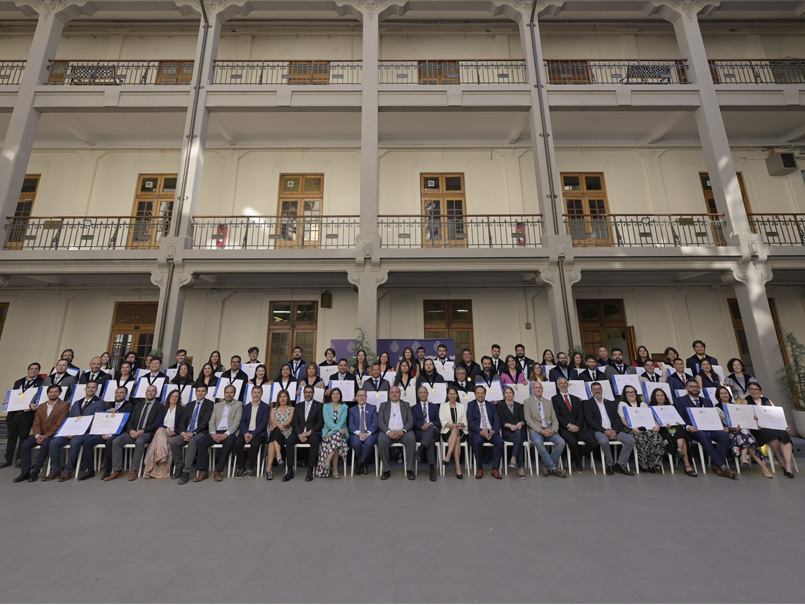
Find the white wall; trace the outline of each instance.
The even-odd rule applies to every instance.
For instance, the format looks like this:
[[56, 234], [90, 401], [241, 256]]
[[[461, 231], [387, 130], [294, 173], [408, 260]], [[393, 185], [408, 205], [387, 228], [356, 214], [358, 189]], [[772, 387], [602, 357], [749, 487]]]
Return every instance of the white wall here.
[[354, 32], [335, 31], [332, 35], [298, 32], [269, 33], [262, 35], [224, 35], [219, 44], [218, 59], [223, 60], [360, 60], [362, 55], [362, 41], [360, 29]]
[[413, 31], [408, 35], [403, 33], [381, 34], [379, 56], [381, 60], [457, 59], [522, 59], [523, 55], [519, 35], [515, 34], [464, 34], [460, 32], [419, 32]]

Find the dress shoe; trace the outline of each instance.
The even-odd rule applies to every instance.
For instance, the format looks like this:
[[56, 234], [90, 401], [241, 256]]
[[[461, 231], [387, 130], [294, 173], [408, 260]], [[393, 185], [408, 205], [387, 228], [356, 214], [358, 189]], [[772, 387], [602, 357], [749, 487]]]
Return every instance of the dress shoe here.
[[437, 479], [435, 468], [432, 464], [429, 470], [429, 477], [430, 481], [436, 481]]
[[112, 473], [111, 471], [104, 471], [104, 472], [101, 478], [102, 480], [106, 480]]
[[59, 482], [63, 482], [68, 481], [72, 478], [72, 473], [70, 473], [66, 472], [62, 473], [58, 480]]
[[223, 474], [219, 471], [214, 471], [213, 476], [215, 482], [220, 482], [223, 480], [222, 475]]
[[384, 471], [381, 475], [380, 479], [382, 480], [386, 480], [389, 479], [390, 475], [390, 471]]
[[567, 474], [565, 470], [559, 468], [555, 468], [551, 471], [551, 475], [562, 478], [565, 478]]
[[465, 475], [461, 474], [456, 473], [456, 478], [460, 480], [463, 480], [464, 476]]
[[171, 477], [171, 479], [177, 480], [180, 479], [183, 473], [182, 468], [177, 469], [179, 470], [175, 470]]
[[51, 473], [42, 479], [42, 481], [51, 481], [59, 478], [62, 475], [58, 472], [54, 472], [56, 473]]
[[112, 481], [118, 479], [122, 477], [122, 472], [120, 471], [114, 471], [104, 480], [107, 481]]
[[410, 480], [415, 480], [416, 478], [416, 476], [413, 471], [407, 471], [407, 479]]
[[251, 478], [256, 478], [257, 474], [257, 472], [256, 468], [249, 468], [248, 471], [248, 476]]
[[631, 471], [622, 465], [618, 463], [617, 462], [614, 466], [614, 470], [619, 473], [628, 476], [634, 476], [634, 472]]
[[293, 479], [295, 476], [293, 469], [289, 469], [282, 479], [282, 482], [287, 482]]
[[179, 485], [183, 485], [188, 483], [189, 481], [189, 473], [182, 473], [178, 482]]
[[482, 479], [484, 475], [484, 471], [481, 469], [480, 469], [476, 472], [475, 477], [477, 479]]
[[573, 468], [573, 472], [578, 474], [582, 474], [583, 472], [583, 466], [579, 465], [575, 465]]
[[356, 469], [355, 470], [355, 475], [361, 476], [359, 475], [363, 474], [363, 466], [360, 464], [358, 464]]
[[733, 471], [730, 469], [723, 469], [724, 473], [724, 476], [728, 478], [733, 480], [737, 479], [737, 474]]
[[201, 471], [201, 472], [198, 476], [193, 479], [193, 482], [200, 482], [205, 480], [209, 478], [209, 473], [206, 471]]
[[369, 473], [369, 465], [366, 463], [360, 466], [362, 466], [362, 471], [364, 475], [368, 475]]
[[21, 474], [13, 479], [13, 483], [17, 483], [30, 480], [31, 474], [29, 473], [21, 473]]
[[86, 470], [77, 480], [82, 481], [95, 477], [96, 473], [92, 470]]
[[492, 469], [491, 472], [491, 476], [496, 479], [501, 480], [502, 480], [502, 477], [498, 469]]
[[307, 471], [306, 477], [304, 481], [309, 482], [313, 481], [314, 477], [314, 472], [313, 467], [309, 467]]
[[540, 472], [543, 477], [548, 477], [550, 473], [550, 471], [547, 466], [543, 466]]
[[7, 460], [3, 460], [3, 462], [0, 462], [0, 468], [5, 468], [12, 465], [11, 461]]
[[793, 472], [789, 471], [784, 471], [784, 476], [793, 480], [794, 476]]
[[238, 468], [237, 468], [235, 472], [235, 477], [237, 478], [242, 478], [246, 471], [245, 468], [240, 467]]
[[719, 466], [715, 465], [711, 465], [711, 469], [719, 476], [725, 476], [724, 469], [723, 469]]
[[28, 480], [30, 482], [36, 482], [39, 478], [39, 472], [37, 471], [32, 471]]
[[612, 466], [607, 466], [606, 469], [606, 474], [610, 476], [613, 475], [614, 475], [614, 470]]
[[130, 481], [135, 481], [138, 477], [138, 472], [134, 470], [132, 470], [129, 472], [128, 479]]

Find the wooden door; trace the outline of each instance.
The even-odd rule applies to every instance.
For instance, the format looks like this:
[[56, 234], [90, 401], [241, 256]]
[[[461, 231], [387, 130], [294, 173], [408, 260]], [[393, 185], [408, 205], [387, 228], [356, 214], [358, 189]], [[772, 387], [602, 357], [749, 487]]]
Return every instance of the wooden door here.
[[288, 68], [288, 76], [287, 80], [288, 84], [312, 84], [316, 85], [329, 84], [330, 80], [330, 61], [290, 61]]
[[191, 83], [194, 63], [193, 61], [160, 61], [158, 67], [155, 83], [159, 85], [178, 85]]
[[462, 349], [467, 348], [473, 349], [473, 331], [472, 304], [470, 300], [425, 300], [424, 304], [425, 322], [424, 338], [452, 338], [455, 342], [456, 357], [460, 359], [460, 353]]
[[128, 247], [132, 249], [150, 249], [158, 247], [160, 238], [167, 235], [171, 220], [177, 182], [177, 175], [173, 174], [164, 175], [152, 174], [138, 176], [138, 188], [135, 198], [132, 223], [128, 238]]
[[152, 351], [158, 303], [153, 301], [144, 303], [116, 303], [112, 328], [111, 327], [108, 350], [111, 356], [111, 366], [115, 369], [119, 369], [121, 362], [129, 351], [137, 352], [138, 359], [142, 359]]
[[303, 350], [303, 359], [310, 363], [314, 361], [315, 357], [317, 329], [317, 317], [318, 303], [313, 301], [275, 302], [271, 304], [269, 323], [269, 331], [267, 368], [271, 379], [279, 375], [280, 369], [284, 363], [291, 359], [293, 348], [299, 345]]
[[14, 215], [9, 225], [6, 240], [6, 249], [21, 249], [24, 245], [26, 235], [30, 218], [32, 214], [32, 210], [36, 197], [41, 175], [25, 175], [25, 177]]
[[285, 174], [280, 176], [280, 189], [278, 199], [278, 219], [276, 247], [295, 248], [319, 248], [321, 239], [321, 218], [323, 202], [323, 174]]
[[585, 354], [592, 354], [597, 356], [599, 346], [621, 346], [624, 351], [624, 358], [628, 361], [635, 358], [637, 344], [630, 344], [630, 340], [634, 341], [634, 329], [629, 327], [626, 319], [623, 300], [619, 299], [578, 299], [576, 303], [580, 329]]
[[575, 246], [594, 247], [605, 247], [613, 245], [608, 205], [603, 173], [562, 173], [563, 194], [565, 203], [568, 231], [572, 238]]
[[465, 219], [465, 200], [464, 177], [463, 173], [447, 173], [445, 174], [421, 174], [421, 193], [423, 222], [422, 227], [422, 247], [467, 247], [467, 233]]

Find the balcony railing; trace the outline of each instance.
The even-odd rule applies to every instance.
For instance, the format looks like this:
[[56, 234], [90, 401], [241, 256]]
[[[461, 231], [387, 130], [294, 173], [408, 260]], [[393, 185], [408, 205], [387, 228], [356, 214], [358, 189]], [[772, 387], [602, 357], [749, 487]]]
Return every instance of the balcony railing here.
[[717, 214], [653, 215], [613, 215], [563, 215], [568, 235], [573, 238], [573, 245], [580, 247], [670, 247], [693, 246], [722, 246], [726, 245], [723, 215]]
[[460, 215], [458, 216], [381, 216], [378, 221], [382, 248], [523, 248], [540, 246], [542, 242], [542, 215]]
[[607, 60], [577, 59], [571, 60], [553, 59], [545, 61], [549, 84], [570, 85], [611, 84], [638, 85], [658, 84], [662, 85], [675, 84], [688, 84], [686, 61], [681, 59], [647, 60]]
[[711, 75], [715, 84], [774, 84], [805, 83], [805, 60], [797, 59], [735, 59], [731, 60], [709, 60]]
[[805, 246], [805, 214], [795, 214], [750, 214], [749, 218], [753, 231], [760, 234], [764, 243], [771, 246]]
[[275, 216], [194, 216], [193, 220], [192, 239], [192, 248], [204, 250], [285, 249], [337, 249], [354, 247], [360, 220], [358, 216], [325, 216], [315, 217]]
[[54, 85], [94, 85], [98, 86], [121, 85], [188, 85], [192, 83], [193, 60], [131, 61], [127, 60], [71, 61], [54, 60], [49, 63], [49, 74], [45, 84]]
[[325, 85], [360, 84], [362, 80], [362, 62], [349, 60], [343, 61], [285, 61], [216, 61], [214, 65], [213, 84], [234, 85]]
[[7, 60], [3, 61], [0, 61], [0, 86], [9, 85], [19, 85], [25, 68], [26, 61], [22, 60]]
[[166, 235], [169, 224], [169, 217], [91, 217], [50, 217], [8, 218], [5, 227], [5, 250], [105, 250], [128, 249], [157, 249], [162, 236]]
[[492, 85], [523, 84], [527, 83], [525, 64], [525, 60], [384, 60], [379, 62], [379, 84], [453, 85], [457, 84], [472, 85]]

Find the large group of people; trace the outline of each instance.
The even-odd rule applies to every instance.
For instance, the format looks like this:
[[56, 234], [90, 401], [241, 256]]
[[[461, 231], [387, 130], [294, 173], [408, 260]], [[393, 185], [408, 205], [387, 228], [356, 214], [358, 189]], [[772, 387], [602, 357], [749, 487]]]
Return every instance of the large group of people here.
[[[392, 459], [400, 452], [406, 477], [414, 481], [417, 461], [427, 466], [430, 481], [436, 481], [439, 467], [454, 463], [456, 477], [463, 480], [461, 451], [470, 452], [476, 480], [484, 477], [484, 462], [491, 463], [491, 476], [500, 480], [504, 464], [523, 480], [532, 450], [544, 476], [562, 477], [584, 471], [586, 457], [600, 451], [605, 473], [632, 476], [631, 457], [642, 472], [661, 472], [666, 456], [690, 477], [698, 476], [694, 447], [698, 447], [716, 475], [736, 479], [728, 460], [747, 468], [754, 462], [765, 477], [773, 478], [761, 449], [766, 444], [788, 478], [794, 478], [791, 430], [732, 426], [728, 416], [729, 404], [774, 406], [737, 357], [721, 368], [701, 340], [695, 340], [691, 357], [683, 359], [675, 348], [667, 347], [659, 362], [641, 345], [633, 362], [626, 363], [622, 349], [601, 346], [595, 356], [544, 350], [540, 362], [527, 357], [521, 343], [504, 359], [497, 344], [477, 362], [468, 348], [451, 360], [444, 344], [430, 358], [424, 348], [406, 348], [396, 364], [385, 351], [372, 363], [364, 351], [357, 351], [351, 364], [329, 347], [320, 363], [305, 361], [298, 346], [273, 380], [256, 347], [250, 347], [246, 361], [235, 354], [224, 367], [219, 351], [212, 352], [197, 374], [183, 349], [177, 351], [174, 364], [163, 370], [163, 359], [153, 354], [141, 360], [131, 351], [114, 368], [109, 352], [91, 359], [85, 372], [74, 364], [74, 352], [67, 348], [47, 375], [35, 361], [9, 392], [29, 403], [7, 414], [8, 442], [1, 468], [17, 465], [21, 470], [14, 482], [86, 480], [96, 476], [95, 449], [102, 449], [101, 478], [109, 482], [125, 476], [126, 450], [131, 450], [127, 480], [136, 481], [142, 466], [145, 478], [172, 478], [181, 483], [223, 480], [230, 457], [234, 457], [234, 477], [273, 477], [276, 466], [285, 467], [282, 482], [294, 480], [297, 463], [307, 467], [305, 480], [339, 476], [338, 463], [351, 455], [354, 474], [366, 474], [376, 459], [381, 481], [390, 478]], [[122, 415], [117, 432], [92, 431], [87, 425], [83, 434], [63, 435], [67, 419]], [[673, 406], [682, 422], [663, 423], [656, 408], [652, 420], [636, 427], [630, 419], [640, 409]], [[699, 430], [689, 408], [716, 408], [721, 422], [721, 430]]]

